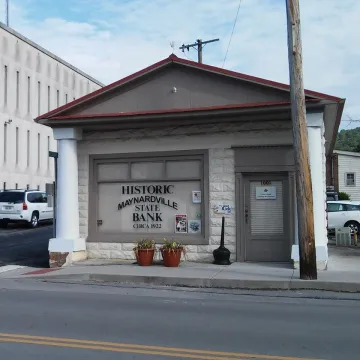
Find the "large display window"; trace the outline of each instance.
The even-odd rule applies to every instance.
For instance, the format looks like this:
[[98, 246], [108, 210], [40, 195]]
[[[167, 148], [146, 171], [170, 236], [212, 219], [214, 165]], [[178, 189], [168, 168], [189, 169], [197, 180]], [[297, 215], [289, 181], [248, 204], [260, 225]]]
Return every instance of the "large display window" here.
[[121, 242], [133, 241], [143, 237], [159, 240], [165, 237], [177, 239], [185, 243], [202, 243], [206, 237], [208, 212], [206, 204], [207, 192], [207, 163], [206, 152], [188, 154], [149, 156], [129, 156], [122, 158], [113, 158], [95, 159], [93, 168], [96, 185], [96, 218], [96, 231], [99, 237], [109, 235]]

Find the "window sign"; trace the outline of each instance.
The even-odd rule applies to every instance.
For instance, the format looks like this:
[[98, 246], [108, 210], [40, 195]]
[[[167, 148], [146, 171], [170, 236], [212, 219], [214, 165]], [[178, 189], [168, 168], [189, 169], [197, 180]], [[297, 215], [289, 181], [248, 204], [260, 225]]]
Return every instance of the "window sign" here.
[[201, 235], [203, 230], [201, 224], [205, 215], [202, 200], [202, 192], [204, 184], [204, 153], [188, 155], [153, 155], [149, 158], [136, 156], [116, 159], [105, 159], [96, 163], [97, 201], [96, 217], [97, 222], [96, 231], [100, 236], [109, 234], [118, 236], [120, 242], [125, 241], [134, 235], [140, 238], [153, 235], [157, 237], [166, 237], [174, 235], [191, 236], [195, 234]]
[[256, 199], [259, 200], [276, 200], [276, 187], [274, 186], [256, 186]]
[[141, 183], [137, 184], [131, 183], [104, 183], [99, 185], [99, 218], [103, 219], [103, 224], [98, 231], [112, 231], [128, 233], [188, 233], [188, 229], [187, 218], [196, 219], [197, 215], [201, 212], [201, 204], [194, 204], [192, 200], [192, 192], [194, 188], [200, 189], [200, 182], [184, 181], [186, 182], [162, 183]]
[[192, 199], [193, 203], [197, 203], [195, 204], [201, 203], [201, 191], [192, 191]]

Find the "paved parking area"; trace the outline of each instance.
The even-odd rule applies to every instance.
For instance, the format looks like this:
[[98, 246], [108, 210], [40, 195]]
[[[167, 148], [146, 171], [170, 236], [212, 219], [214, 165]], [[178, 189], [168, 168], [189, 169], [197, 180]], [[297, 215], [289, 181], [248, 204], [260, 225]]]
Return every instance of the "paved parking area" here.
[[53, 228], [52, 225], [47, 224], [43, 224], [35, 229], [31, 229], [23, 225], [16, 225], [18, 226], [11, 225], [6, 229], [0, 229], [0, 266], [14, 265], [18, 265], [36, 267], [48, 267], [48, 242], [52, 235]]

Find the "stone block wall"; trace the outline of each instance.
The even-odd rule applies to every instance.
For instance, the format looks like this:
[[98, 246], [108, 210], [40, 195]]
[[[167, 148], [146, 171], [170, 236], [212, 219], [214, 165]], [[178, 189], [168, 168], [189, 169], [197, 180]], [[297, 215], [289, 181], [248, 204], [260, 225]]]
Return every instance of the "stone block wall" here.
[[[235, 220], [235, 184], [234, 161], [234, 150], [222, 148], [220, 149], [210, 149], [209, 154], [209, 222], [210, 226], [209, 237], [209, 245], [187, 245], [185, 259], [189, 261], [211, 261], [213, 258], [212, 252], [219, 246], [220, 242], [222, 215], [215, 214], [214, 210], [217, 205], [224, 204], [229, 204], [232, 208], [232, 213], [226, 216], [225, 227], [225, 237], [226, 245], [232, 253], [233, 261], [235, 258], [236, 227]], [[134, 245], [130, 243], [87, 243], [88, 258], [105, 259], [135, 259], [133, 249]], [[79, 190], [80, 212], [80, 229], [82, 237], [87, 236], [87, 182], [84, 178], [87, 170], [81, 169], [79, 165]], [[80, 161], [83, 165], [86, 162]]]

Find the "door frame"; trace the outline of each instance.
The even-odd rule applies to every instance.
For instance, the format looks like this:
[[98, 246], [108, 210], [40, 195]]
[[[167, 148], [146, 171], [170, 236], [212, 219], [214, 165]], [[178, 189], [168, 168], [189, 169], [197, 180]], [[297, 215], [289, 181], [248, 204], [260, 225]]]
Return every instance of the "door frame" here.
[[239, 262], [245, 262], [246, 248], [246, 239], [245, 222], [244, 218], [245, 214], [245, 184], [247, 179], [258, 179], [261, 177], [272, 177], [275, 181], [277, 176], [282, 180], [287, 179], [288, 186], [287, 187], [287, 191], [284, 191], [283, 197], [288, 196], [289, 216], [288, 215], [289, 223], [289, 248], [291, 252], [291, 246], [296, 243], [295, 234], [295, 194], [295, 173], [292, 171], [270, 171], [268, 172], [242, 172], [236, 173], [236, 184], [235, 189], [236, 199], [235, 203], [236, 207], [236, 260]]

